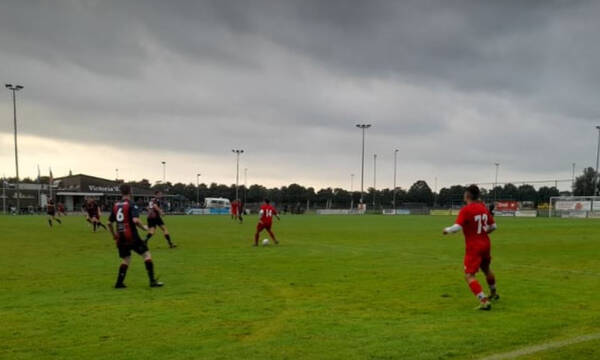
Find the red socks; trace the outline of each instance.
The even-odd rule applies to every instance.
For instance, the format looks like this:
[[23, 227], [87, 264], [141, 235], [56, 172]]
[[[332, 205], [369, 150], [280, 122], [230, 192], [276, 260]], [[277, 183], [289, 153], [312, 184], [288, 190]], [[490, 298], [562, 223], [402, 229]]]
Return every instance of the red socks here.
[[481, 286], [479, 282], [476, 280], [473, 281], [469, 283], [469, 285], [470, 288], [473, 293], [480, 301], [484, 301], [487, 298], [483, 291]]
[[480, 284], [477, 280], [475, 280], [471, 282], [470, 281], [469, 286], [474, 295], [476, 296], [482, 292], [482, 288]]

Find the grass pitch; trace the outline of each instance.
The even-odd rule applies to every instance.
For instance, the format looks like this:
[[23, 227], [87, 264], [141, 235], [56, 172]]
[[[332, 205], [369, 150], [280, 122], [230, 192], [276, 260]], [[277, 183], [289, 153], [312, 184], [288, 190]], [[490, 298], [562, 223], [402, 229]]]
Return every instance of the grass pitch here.
[[[155, 235], [150, 244], [159, 278], [167, 284], [163, 289], [149, 289], [142, 259], [135, 255], [126, 280], [129, 289], [113, 290], [119, 261], [114, 244], [107, 232], [94, 233], [81, 216], [70, 216], [50, 230], [42, 217], [0, 217], [0, 359], [8, 359], [368, 359], [477, 359], [534, 345], [600, 333], [600, 221], [588, 220], [498, 218], [499, 230], [492, 235], [493, 259], [501, 300], [490, 313], [473, 311], [477, 303], [462, 279], [463, 237], [459, 236], [441, 237], [441, 229], [452, 222], [453, 218], [426, 216], [286, 216], [273, 227], [282, 245], [256, 248], [250, 247], [256, 218], [251, 217], [241, 226], [224, 217], [166, 217], [166, 222], [179, 248], [169, 251], [161, 234]], [[523, 359], [600, 359], [600, 339], [525, 355]]]

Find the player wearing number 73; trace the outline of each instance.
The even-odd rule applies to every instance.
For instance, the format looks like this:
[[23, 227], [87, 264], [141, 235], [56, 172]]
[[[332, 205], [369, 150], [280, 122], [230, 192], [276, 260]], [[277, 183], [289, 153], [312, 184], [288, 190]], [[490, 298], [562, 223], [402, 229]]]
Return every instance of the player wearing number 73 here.
[[[454, 225], [444, 229], [443, 233], [444, 235], [462, 230], [464, 234], [466, 246], [466, 250], [464, 259], [465, 279], [470, 288], [473, 293], [480, 301], [479, 310], [491, 310], [491, 301], [499, 300], [499, 296], [496, 291], [495, 275], [490, 268], [491, 260], [491, 246], [488, 234], [494, 231], [497, 227], [493, 217], [485, 205], [480, 200], [480, 190], [476, 185], [472, 185], [466, 188], [464, 195], [464, 200], [466, 205], [461, 209]], [[480, 268], [485, 275], [490, 289], [490, 297], [486, 296], [476, 277], [476, 275]]]

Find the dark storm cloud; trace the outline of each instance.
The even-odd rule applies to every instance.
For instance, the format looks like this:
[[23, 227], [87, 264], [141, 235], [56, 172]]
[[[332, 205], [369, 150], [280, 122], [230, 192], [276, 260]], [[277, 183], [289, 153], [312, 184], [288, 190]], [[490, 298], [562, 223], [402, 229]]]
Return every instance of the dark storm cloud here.
[[[127, 140], [127, 146], [219, 155], [238, 144], [264, 156], [274, 163], [296, 161], [298, 171], [318, 179], [329, 172], [333, 163], [343, 174], [356, 171], [357, 122], [371, 122], [369, 152], [384, 152], [401, 147], [409, 170], [446, 173], [448, 178], [475, 177], [476, 170], [497, 161], [511, 164], [515, 175], [548, 177], [572, 162], [591, 162], [589, 130], [600, 114], [596, 98], [600, 85], [600, 50], [595, 39], [600, 30], [600, 4], [592, 1], [512, 1], [494, 2], [466, 1], [216, 1], [63, 1], [8, 1], [0, 3], [0, 73], [4, 80], [25, 83], [24, 112], [32, 117], [22, 125], [25, 133], [60, 139], [115, 144]], [[467, 176], [450, 166], [465, 162]], [[0, 101], [3, 110], [8, 108], [7, 97]], [[433, 177], [430, 172], [410, 177]], [[551, 153], [543, 162], [536, 160]]]

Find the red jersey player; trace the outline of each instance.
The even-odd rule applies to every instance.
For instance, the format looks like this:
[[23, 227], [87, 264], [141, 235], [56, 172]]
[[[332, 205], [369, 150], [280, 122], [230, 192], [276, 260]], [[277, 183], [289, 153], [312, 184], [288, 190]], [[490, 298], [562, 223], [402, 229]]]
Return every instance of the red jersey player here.
[[232, 220], [236, 218], [237, 218], [237, 209], [238, 205], [237, 200], [233, 200], [235, 201], [231, 202], [231, 218]]
[[259, 222], [257, 225], [256, 231], [254, 239], [254, 246], [258, 246], [259, 235], [264, 229], [268, 232], [275, 244], [279, 244], [274, 234], [271, 229], [274, 215], [279, 221], [280, 219], [276, 210], [270, 203], [269, 199], [265, 199], [263, 204], [260, 208], [259, 214], [260, 218]]
[[242, 211], [242, 204], [240, 200], [236, 198], [231, 204], [231, 216], [232, 220], [236, 219], [241, 223], [243, 222]]
[[[454, 225], [444, 229], [443, 233], [444, 235], [462, 230], [464, 234], [466, 245], [466, 250], [464, 259], [465, 279], [474, 295], [479, 299], [480, 303], [479, 310], [491, 310], [491, 305], [490, 300], [498, 300], [500, 296], [496, 293], [495, 276], [490, 268], [491, 260], [491, 246], [488, 234], [494, 231], [497, 227], [493, 217], [487, 208], [480, 200], [480, 189], [475, 185], [471, 185], [465, 190], [464, 199], [466, 205], [461, 209]], [[490, 297], [486, 296], [475, 275], [480, 268], [483, 271], [490, 289]]]

